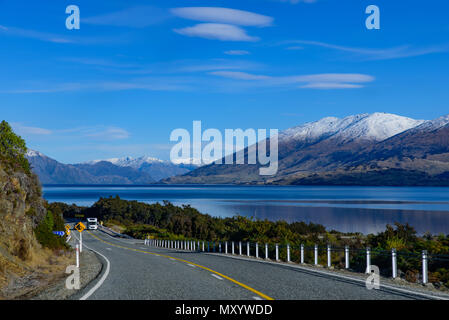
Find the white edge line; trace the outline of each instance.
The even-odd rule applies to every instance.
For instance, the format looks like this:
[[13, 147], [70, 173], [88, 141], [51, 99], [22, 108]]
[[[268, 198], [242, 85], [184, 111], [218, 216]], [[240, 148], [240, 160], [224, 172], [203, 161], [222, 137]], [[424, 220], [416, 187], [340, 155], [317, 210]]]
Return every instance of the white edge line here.
[[[101, 278], [94, 287], [91, 288], [86, 294], [82, 296], [79, 300], [87, 300], [104, 282], [108, 276], [110, 271], [110, 262], [104, 255], [93, 249], [84, 244], [83, 245], [83, 246], [99, 255], [105, 259], [106, 263], [107, 263], [105, 272]], [[76, 236], [74, 237], [78, 239]]]

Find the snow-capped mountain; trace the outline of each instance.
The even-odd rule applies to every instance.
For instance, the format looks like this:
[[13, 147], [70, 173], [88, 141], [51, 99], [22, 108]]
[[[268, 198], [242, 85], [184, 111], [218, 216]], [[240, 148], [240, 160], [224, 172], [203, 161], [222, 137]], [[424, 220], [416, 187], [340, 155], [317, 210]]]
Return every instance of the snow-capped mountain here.
[[444, 116], [443, 116], [433, 120], [427, 121], [416, 127], [416, 130], [429, 131], [436, 130], [446, 126], [449, 125], [449, 114]]
[[128, 157], [114, 158], [107, 159], [101, 160], [94, 160], [86, 162], [84, 163], [87, 164], [94, 164], [102, 161], [109, 162], [115, 165], [123, 167], [128, 167], [139, 168], [143, 165], [145, 164], [164, 163], [169, 163], [169, 161], [165, 161], [160, 159], [146, 156], [135, 158], [127, 156]]
[[148, 174], [129, 167], [120, 167], [108, 162], [100, 162], [93, 164], [79, 165], [63, 164], [35, 150], [28, 150], [26, 157], [30, 163], [34, 173], [37, 174], [42, 184], [145, 184], [154, 183], [155, 179]]
[[327, 138], [333, 138], [337, 139], [341, 142], [348, 142], [356, 140], [381, 141], [393, 136], [399, 133], [422, 124], [427, 121], [421, 120], [417, 120], [405, 117], [387, 113], [375, 113], [371, 114], [366, 114], [352, 115], [341, 119], [334, 117], [327, 117], [317, 121], [308, 123], [285, 130], [280, 135], [280, 142], [291, 140], [311, 142]]
[[63, 164], [37, 151], [31, 149], [27, 152], [26, 156], [32, 166], [33, 171], [38, 175], [42, 184], [146, 184], [153, 183], [159, 180], [186, 173], [197, 167], [182, 164], [176, 165], [171, 162], [145, 156], [137, 158], [126, 157], [122, 158], [116, 158], [105, 160], [96, 160], [78, 164]]
[[270, 178], [258, 175], [260, 165], [211, 165], [199, 168], [185, 175], [170, 178], [167, 183], [195, 183], [294, 184], [347, 184], [388, 185], [449, 185], [449, 115], [430, 121], [418, 120], [387, 113], [374, 113], [348, 116], [344, 118], [327, 117], [317, 121], [303, 124], [283, 131], [279, 134], [278, 173]]
[[173, 163], [170, 161], [163, 160], [147, 156], [135, 158], [127, 156], [128, 157], [106, 159], [104, 160], [95, 160], [84, 163], [84, 165], [91, 165], [99, 163], [104, 162], [110, 163], [123, 168], [132, 168], [139, 171], [144, 172], [152, 176], [156, 181], [168, 178], [173, 176], [180, 175], [190, 172], [192, 170], [197, 168], [197, 166], [189, 164], [179, 163]]

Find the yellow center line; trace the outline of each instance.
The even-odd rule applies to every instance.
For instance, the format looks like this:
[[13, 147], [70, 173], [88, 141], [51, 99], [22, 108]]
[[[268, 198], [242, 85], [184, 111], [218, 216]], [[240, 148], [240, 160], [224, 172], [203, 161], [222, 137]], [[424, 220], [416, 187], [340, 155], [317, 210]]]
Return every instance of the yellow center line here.
[[163, 254], [158, 254], [138, 249], [135, 249], [119, 245], [114, 244], [106, 241], [98, 237], [89, 231], [87, 232], [98, 240], [104, 243], [120, 248], [133, 251], [138, 252], [160, 256], [171, 259], [190, 264], [198, 267], [208, 271], [226, 279], [252, 292], [267, 300], [274, 300], [274, 299], [236, 280], [223, 274], [209, 268], [189, 261], [174, 257]]

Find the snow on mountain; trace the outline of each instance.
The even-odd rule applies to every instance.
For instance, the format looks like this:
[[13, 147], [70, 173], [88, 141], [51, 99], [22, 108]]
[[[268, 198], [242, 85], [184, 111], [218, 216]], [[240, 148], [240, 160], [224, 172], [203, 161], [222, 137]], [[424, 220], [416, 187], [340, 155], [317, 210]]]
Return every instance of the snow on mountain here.
[[449, 114], [444, 116], [443, 116], [433, 120], [427, 121], [420, 125], [415, 128], [418, 130], [422, 130], [429, 131], [436, 130], [443, 127], [447, 125], [449, 125]]
[[122, 167], [126, 167], [139, 168], [143, 165], [146, 164], [163, 163], [167, 163], [168, 161], [161, 160], [156, 158], [145, 156], [141, 156], [143, 157], [134, 158], [130, 157], [114, 158], [102, 160], [96, 160], [85, 162], [85, 164], [94, 164], [102, 161], [109, 162], [115, 165]]
[[38, 151], [30, 149], [29, 148], [25, 156], [28, 158], [35, 157], [46, 157], [46, 156]]
[[339, 139], [342, 142], [348, 142], [358, 140], [381, 141], [409, 129], [413, 128], [422, 124], [427, 121], [413, 119], [392, 114], [384, 113], [374, 113], [372, 114], [365, 114], [353, 115], [343, 118], [329, 117], [285, 130], [280, 135], [280, 141], [297, 140], [311, 142], [330, 137]]

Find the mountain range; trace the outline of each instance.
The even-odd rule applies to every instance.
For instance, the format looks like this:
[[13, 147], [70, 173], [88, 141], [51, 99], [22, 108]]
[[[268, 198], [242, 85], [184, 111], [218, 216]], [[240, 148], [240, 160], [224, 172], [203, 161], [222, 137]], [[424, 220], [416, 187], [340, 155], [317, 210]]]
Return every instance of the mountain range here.
[[160, 180], [176, 175], [187, 173], [197, 167], [182, 164], [176, 165], [170, 162], [148, 157], [133, 158], [129, 157], [101, 160], [96, 160], [78, 164], [63, 164], [35, 150], [29, 150], [26, 156], [32, 167], [33, 172], [37, 174], [42, 184], [132, 184], [137, 184], [141, 185], [154, 183]]
[[434, 120], [418, 120], [387, 113], [375, 113], [355, 115], [342, 118], [329, 117], [285, 130], [278, 135], [279, 147], [279, 169], [275, 176], [259, 176], [259, 165], [237, 165], [213, 164], [204, 166], [180, 176], [175, 176], [164, 180], [163, 183], [189, 184], [202, 183], [225, 184], [279, 184], [288, 185], [293, 184], [316, 185], [449, 185], [449, 116], [444, 116]]

